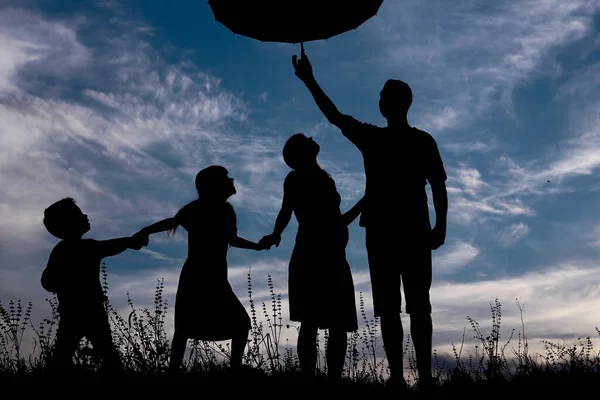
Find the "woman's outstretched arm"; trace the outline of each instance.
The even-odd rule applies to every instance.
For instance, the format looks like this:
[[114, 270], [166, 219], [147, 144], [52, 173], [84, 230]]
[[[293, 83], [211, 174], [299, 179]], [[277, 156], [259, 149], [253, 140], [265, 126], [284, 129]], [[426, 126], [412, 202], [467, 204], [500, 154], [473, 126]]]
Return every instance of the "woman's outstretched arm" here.
[[286, 178], [283, 184], [283, 196], [282, 205], [280, 210], [276, 219], [275, 226], [272, 235], [279, 238], [288, 225], [291, 219], [293, 212], [293, 201], [292, 203], [294, 181], [293, 179], [293, 175], [289, 174]]
[[272, 235], [277, 236], [275, 237], [280, 237], [288, 225], [292, 217], [293, 211], [290, 207], [286, 206], [285, 201], [278, 214], [275, 225]]
[[277, 217], [274, 229], [272, 233], [263, 237], [259, 242], [259, 245], [269, 250], [272, 245], [278, 246], [281, 240], [281, 235], [289, 223], [293, 212], [290, 208], [287, 208], [282, 206], [282, 207]]
[[277, 217], [276, 220], [273, 232], [262, 239], [260, 243], [268, 243], [271, 245], [275, 244], [277, 247], [279, 244], [281, 239], [281, 235], [288, 225], [291, 219], [293, 212], [293, 207], [291, 199], [290, 180], [290, 176], [284, 181], [283, 190], [283, 196], [282, 205]]

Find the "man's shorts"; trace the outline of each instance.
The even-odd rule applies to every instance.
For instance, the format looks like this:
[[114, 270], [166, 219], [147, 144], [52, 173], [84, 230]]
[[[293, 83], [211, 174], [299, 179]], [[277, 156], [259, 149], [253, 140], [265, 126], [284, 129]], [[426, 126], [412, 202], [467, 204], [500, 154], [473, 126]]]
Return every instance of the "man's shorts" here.
[[432, 310], [429, 293], [432, 281], [432, 253], [429, 238], [423, 235], [407, 235], [403, 237], [394, 233], [392, 229], [378, 228], [366, 228], [366, 246], [368, 257], [375, 317], [380, 317], [387, 314], [396, 314], [401, 313], [402, 298], [401, 293], [401, 282], [404, 290], [406, 305], [406, 313], [411, 314], [431, 313]]

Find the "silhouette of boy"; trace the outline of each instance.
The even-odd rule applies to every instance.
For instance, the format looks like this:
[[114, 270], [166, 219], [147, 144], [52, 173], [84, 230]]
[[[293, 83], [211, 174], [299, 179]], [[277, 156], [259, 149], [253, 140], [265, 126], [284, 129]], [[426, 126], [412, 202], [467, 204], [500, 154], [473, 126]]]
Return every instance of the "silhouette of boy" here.
[[[410, 314], [410, 324], [419, 374], [419, 384], [431, 383], [431, 347], [432, 331], [431, 306], [429, 293], [432, 279], [432, 251], [444, 244], [446, 234], [447, 208], [446, 172], [435, 140], [430, 134], [409, 125], [407, 115], [413, 99], [409, 85], [399, 80], [389, 79], [380, 92], [379, 108], [382, 115], [388, 122], [387, 127], [380, 127], [358, 121], [349, 115], [342, 114], [319, 86], [314, 76], [310, 63], [303, 50], [299, 60], [294, 54], [292, 61], [297, 77], [304, 82], [324, 116], [334, 125], [360, 150], [363, 156], [366, 180], [364, 203], [359, 225], [365, 228], [365, 232], [375, 316], [381, 317], [382, 337], [390, 369], [390, 380], [403, 384], [403, 356], [402, 352], [403, 330], [400, 317], [401, 307], [401, 279], [403, 284], [406, 301], [406, 313]], [[432, 230], [430, 223], [428, 203], [425, 187], [428, 181], [431, 187], [437, 222]]]
[[103, 258], [117, 255], [130, 248], [138, 250], [147, 244], [147, 239], [142, 236], [117, 238], [106, 240], [85, 239], [81, 237], [91, 229], [87, 214], [83, 213], [72, 198], [63, 198], [45, 209], [43, 222], [49, 233], [62, 240], [52, 249], [46, 269], [42, 273], [41, 284], [47, 291], [56, 293], [58, 298], [60, 318], [54, 351], [48, 367], [67, 368], [71, 363], [75, 351], [82, 337], [87, 337], [93, 345], [93, 349], [100, 358], [105, 369], [122, 369], [119, 355], [112, 341], [110, 325], [104, 306], [105, 298], [100, 281], [100, 265]]

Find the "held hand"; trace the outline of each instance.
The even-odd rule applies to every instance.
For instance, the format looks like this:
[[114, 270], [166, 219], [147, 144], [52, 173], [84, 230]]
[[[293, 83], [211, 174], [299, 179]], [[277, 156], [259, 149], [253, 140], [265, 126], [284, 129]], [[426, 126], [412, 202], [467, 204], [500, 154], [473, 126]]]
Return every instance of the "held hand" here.
[[262, 250], [270, 250], [273, 244], [272, 241], [269, 236], [264, 236], [266, 237], [261, 238], [258, 244], [261, 251]]
[[445, 242], [446, 231], [445, 228], [446, 227], [442, 228], [436, 225], [431, 231], [431, 248], [432, 250], [436, 250], [442, 246]]
[[277, 248], [279, 245], [281, 240], [281, 236], [277, 235], [275, 235], [271, 234], [270, 236], [272, 237], [273, 243]]
[[272, 246], [272, 244], [262, 238], [258, 243], [258, 250], [265, 250], [269, 251]]
[[149, 243], [149, 236], [146, 234], [140, 231], [135, 234], [131, 237], [132, 241], [132, 248], [136, 250], [140, 250], [143, 247], [147, 246]]
[[269, 236], [265, 236], [259, 240], [258, 244], [260, 249], [263, 250], [270, 250], [270, 248], [272, 245], [269, 240], [268, 237]]
[[313, 73], [312, 67], [308, 58], [303, 50], [302, 50], [300, 59], [297, 58], [297, 54], [292, 56], [292, 63], [295, 71], [295, 75], [304, 82], [314, 78]]
[[271, 246], [275, 245], [277, 248], [279, 244], [281, 239], [281, 237], [279, 236], [275, 236], [272, 234], [264, 236], [259, 242], [259, 245], [264, 246], [268, 250], [269, 250]]

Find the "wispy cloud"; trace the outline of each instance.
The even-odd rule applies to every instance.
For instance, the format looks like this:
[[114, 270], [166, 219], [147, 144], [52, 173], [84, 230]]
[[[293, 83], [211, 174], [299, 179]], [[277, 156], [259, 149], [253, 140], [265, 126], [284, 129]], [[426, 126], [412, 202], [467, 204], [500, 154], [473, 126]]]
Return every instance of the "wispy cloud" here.
[[[352, 46], [311, 45], [318, 77], [329, 77], [328, 88], [342, 88], [334, 98], [342, 110], [356, 110], [358, 117], [377, 118], [376, 94], [387, 77], [397, 77], [411, 83], [416, 98], [409, 120], [435, 136], [447, 166], [450, 221], [448, 243], [434, 254], [434, 283], [431, 296], [434, 307], [435, 345], [440, 350], [461, 339], [466, 315], [486, 322], [490, 314], [487, 304], [497, 297], [504, 303], [503, 323], [508, 327], [520, 327], [518, 309], [510, 307], [516, 297], [524, 303], [529, 339], [586, 336], [593, 328], [588, 319], [599, 306], [597, 264], [586, 260], [528, 266], [516, 254], [520, 240], [537, 244], [536, 218], [553, 223], [546, 201], [562, 194], [598, 189], [593, 177], [600, 163], [598, 65], [591, 56], [598, 41], [593, 22], [600, 5], [586, 0], [502, 2], [482, 8], [471, 2], [450, 5], [444, 0], [386, 2], [380, 14], [354, 34]], [[104, 2], [115, 18], [101, 21], [81, 14], [56, 20], [35, 12], [5, 7], [0, 10], [0, 145], [7, 150], [0, 159], [0, 300], [27, 297], [43, 308], [39, 276], [55, 239], [42, 230], [42, 209], [63, 196], [73, 196], [90, 215], [93, 236], [119, 236], [135, 231], [145, 224], [174, 214], [178, 208], [196, 196], [192, 179], [199, 169], [213, 162], [225, 165], [235, 179], [238, 193], [233, 199], [242, 232], [259, 237], [271, 229], [281, 200], [283, 179], [288, 171], [280, 154], [287, 132], [302, 131], [322, 142], [321, 164], [334, 176], [346, 209], [363, 194], [365, 178], [358, 152], [318, 114], [306, 118], [298, 112], [298, 121], [283, 121], [280, 113], [303, 111], [293, 92], [283, 98], [269, 87], [259, 89], [251, 101], [225, 90], [221, 78], [206, 73], [181, 52], [177, 61], [153, 47], [150, 40], [160, 34], [153, 28], [127, 18], [127, 12], [112, 1]], [[150, 247], [114, 261], [135, 260], [138, 270], [110, 270], [111, 300], [121, 308], [128, 291], [138, 307], [151, 306], [156, 279], [163, 277], [171, 307], [185, 253], [184, 232], [173, 237], [153, 235]], [[247, 272], [251, 266], [256, 302], [270, 299], [266, 276], [271, 273], [287, 319], [287, 264], [296, 224], [293, 220], [286, 233], [286, 244], [259, 260], [232, 249], [229, 276], [236, 293], [247, 306]], [[367, 312], [371, 312], [370, 283], [361, 228], [353, 227], [349, 254], [357, 292], [364, 292]], [[557, 94], [546, 96], [548, 115], [534, 116], [516, 107], [520, 91], [541, 80]], [[499, 268], [494, 279], [460, 283], [462, 273], [500, 262], [515, 265], [509, 273]], [[566, 63], [562, 61], [569, 47], [590, 39], [591, 47]], [[597, 240], [593, 220], [576, 232], [588, 246]], [[548, 129], [538, 127], [556, 111], [566, 118]], [[274, 114], [255, 124], [256, 105]], [[330, 61], [346, 47], [353, 58]], [[491, 237], [474, 239], [482, 226]], [[565, 246], [562, 259], [571, 259], [573, 250]], [[329, 52], [323, 67], [318, 60], [324, 50]], [[575, 178], [587, 178], [591, 185], [579, 185]], [[350, 94], [349, 83], [356, 83], [358, 93]], [[90, 29], [103, 40], [90, 41]], [[294, 342], [293, 328], [285, 334]]]
[[502, 321], [506, 333], [512, 328], [519, 328], [521, 324], [519, 310], [513, 305], [516, 298], [525, 305], [524, 316], [529, 338], [533, 342], [541, 338], [567, 338], [571, 340], [589, 335], [594, 328], [594, 324], [589, 317], [594, 314], [600, 298], [597, 283], [599, 276], [595, 271], [595, 263], [574, 261], [546, 268], [539, 271], [528, 272], [514, 277], [469, 283], [440, 283], [432, 288], [432, 301], [434, 305], [437, 328], [441, 336], [443, 331], [455, 331], [467, 315], [489, 326], [489, 307], [485, 306], [497, 297], [504, 306]]
[[[212, 163], [223, 163], [239, 183], [240, 193], [234, 200], [238, 208], [265, 209], [271, 211], [279, 205], [280, 185], [267, 178], [281, 162], [277, 144], [266, 135], [247, 136], [234, 129], [235, 124], [248, 125], [249, 110], [245, 101], [221, 89], [219, 78], [208, 75], [184, 59], [178, 63], [168, 63], [145, 41], [149, 31], [139, 24], [121, 24], [117, 18], [107, 22], [87, 21], [86, 30], [98, 22], [98, 31], [106, 33], [102, 49], [86, 43], [79, 18], [51, 19], [38, 13], [12, 8], [1, 8], [0, 13], [0, 117], [0, 146], [8, 150], [0, 160], [0, 241], [7, 246], [0, 257], [4, 272], [14, 278], [9, 269], [18, 268], [33, 291], [39, 292], [39, 276], [54, 240], [42, 227], [43, 208], [65, 196], [74, 197], [90, 218], [93, 227], [91, 236], [120, 236], [134, 232], [146, 223], [173, 215], [177, 209], [196, 196], [192, 180], [198, 170]], [[167, 262], [170, 256], [146, 248], [142, 253], [158, 262]], [[32, 248], [38, 259], [27, 268], [17, 265]], [[12, 279], [4, 279], [2, 286], [2, 299], [13, 292], [4, 286], [15, 284]]]
[[[448, 4], [442, 1], [386, 3], [384, 13], [370, 25], [378, 43], [383, 45], [382, 57], [376, 57], [368, 67], [372, 68], [378, 65], [387, 73], [399, 69], [415, 90], [419, 125], [438, 133], [460, 129], [481, 117], [500, 101], [506, 112], [511, 113], [510, 93], [517, 83], [540, 74], [555, 74], [555, 64], [542, 64], [562, 46], [582, 38], [593, 29], [593, 17], [599, 6], [585, 0], [568, 2], [527, 0], [502, 3], [482, 8], [472, 3]], [[477, 132], [471, 132], [471, 138], [477, 138]]]
[[459, 241], [442, 247], [440, 251], [435, 253], [433, 261], [434, 265], [434, 270], [436, 275], [449, 275], [457, 272], [468, 265], [479, 255], [480, 251], [471, 243]]
[[[532, 217], [537, 214], [530, 201], [531, 197], [567, 193], [573, 190], [568, 185], [568, 178], [591, 174], [598, 165], [597, 144], [598, 121], [593, 110], [596, 104], [594, 66], [584, 62], [591, 51], [581, 55], [581, 66], [567, 72], [559, 57], [568, 47], [595, 36], [594, 19], [600, 9], [600, 5], [584, 0], [568, 2], [528, 0], [509, 2], [482, 8], [473, 3], [447, 4], [441, 1], [385, 3], [380, 14], [362, 28], [361, 34], [353, 37], [357, 44], [374, 46], [370, 58], [351, 63], [363, 80], [361, 90], [366, 88], [376, 94], [384, 81], [381, 75], [403, 79], [411, 84], [415, 96], [410, 118], [414, 124], [431, 132], [438, 141], [449, 172], [450, 216], [453, 223], [466, 226], [492, 218]], [[522, 131], [524, 111], [516, 110], [514, 102], [516, 91], [542, 78], [551, 85], [568, 80], [555, 99], [571, 102], [575, 109], [569, 114], [572, 118], [564, 128], [550, 133], [556, 145], [525, 152], [515, 151], [514, 141], [531, 141], [535, 132], [524, 138], [511, 137], [511, 130]], [[338, 78], [324, 66], [322, 75], [338, 83]], [[339, 106], [350, 107], [350, 98], [339, 98]], [[556, 108], [566, 103], [555, 103]]]
[[501, 244], [505, 246], [510, 246], [514, 244], [529, 233], [529, 226], [521, 222], [519, 223], [511, 225], [504, 230], [500, 237]]

